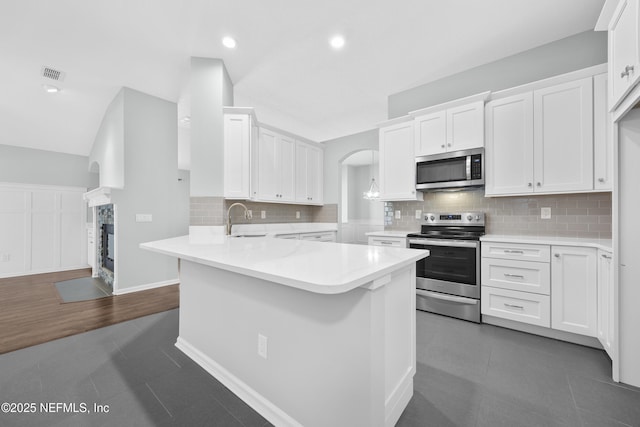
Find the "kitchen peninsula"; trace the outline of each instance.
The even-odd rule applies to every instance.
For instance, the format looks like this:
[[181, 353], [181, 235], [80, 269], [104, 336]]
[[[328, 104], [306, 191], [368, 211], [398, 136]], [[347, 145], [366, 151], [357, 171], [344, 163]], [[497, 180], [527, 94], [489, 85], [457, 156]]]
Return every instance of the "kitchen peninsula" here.
[[423, 250], [279, 239], [271, 237], [243, 238], [213, 235], [204, 241], [186, 236], [142, 244], [141, 248], [180, 258], [180, 313], [179, 336], [175, 345], [276, 426], [394, 426], [413, 394], [413, 378], [416, 368], [415, 303], [415, 262], [430, 254]]

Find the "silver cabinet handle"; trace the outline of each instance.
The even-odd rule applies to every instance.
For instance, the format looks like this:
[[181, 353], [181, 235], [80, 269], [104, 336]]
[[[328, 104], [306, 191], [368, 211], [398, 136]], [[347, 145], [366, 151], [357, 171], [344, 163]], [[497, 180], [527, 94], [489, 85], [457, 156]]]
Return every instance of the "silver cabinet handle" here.
[[479, 301], [474, 299], [463, 297], [451, 296], [451, 295], [417, 289], [416, 294], [420, 296], [431, 298], [463, 304], [468, 305], [477, 305]]
[[537, 182], [536, 186], [537, 184], [537, 187], [541, 187], [542, 183], [541, 185], [541, 182]]
[[532, 183], [530, 181], [528, 184], [528, 187], [532, 187]]
[[627, 65], [624, 70], [621, 74], [621, 78], [623, 78], [629, 76], [634, 70], [634, 66]]
[[600, 178], [597, 180], [601, 183], [604, 183], [605, 181], [605, 179], [604, 178]]
[[522, 306], [511, 304], [504, 303], [504, 306], [510, 308], [518, 309], [520, 310], [524, 310], [524, 307]]
[[604, 254], [601, 254], [602, 258], [608, 259], [612, 259], [612, 257], [608, 255]]
[[506, 249], [505, 248], [504, 253], [515, 254], [523, 254], [525, 253], [521, 250], [510, 250]]
[[445, 145], [443, 144], [442, 143], [441, 148], [445, 148]]
[[554, 256], [554, 257], [559, 258], [560, 258], [560, 254], [559, 253], [555, 253]]
[[448, 143], [447, 146], [450, 147], [451, 147], [451, 143]]
[[377, 242], [383, 245], [393, 245], [394, 242], [388, 241], [379, 241]]
[[504, 276], [507, 277], [519, 278], [524, 279], [524, 277], [523, 275], [519, 275], [507, 273], [504, 273]]

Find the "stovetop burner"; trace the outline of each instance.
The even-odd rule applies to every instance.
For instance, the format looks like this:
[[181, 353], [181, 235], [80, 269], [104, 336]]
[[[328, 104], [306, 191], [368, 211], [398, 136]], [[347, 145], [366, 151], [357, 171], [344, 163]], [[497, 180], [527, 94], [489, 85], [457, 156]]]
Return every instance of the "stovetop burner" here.
[[479, 240], [480, 237], [485, 234], [485, 217], [483, 212], [465, 212], [463, 213], [425, 213], [424, 218], [425, 222], [422, 224], [420, 233], [409, 234], [408, 237], [421, 238], [448, 239], [465, 240]]

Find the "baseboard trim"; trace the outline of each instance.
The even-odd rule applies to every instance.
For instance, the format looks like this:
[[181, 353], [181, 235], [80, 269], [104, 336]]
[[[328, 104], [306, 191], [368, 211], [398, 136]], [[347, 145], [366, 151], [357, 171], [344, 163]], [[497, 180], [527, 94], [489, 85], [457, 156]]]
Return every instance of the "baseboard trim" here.
[[27, 271], [19, 272], [14, 273], [0, 274], [0, 279], [16, 277], [25, 276], [53, 273], [76, 270], [90, 269], [91, 268], [88, 264], [86, 265], [80, 265], [61, 268], [62, 267], [48, 269]]
[[223, 384], [253, 409], [275, 426], [298, 427], [302, 427], [302, 425], [248, 385], [179, 336], [175, 346]]
[[179, 284], [179, 278], [174, 279], [135, 286], [133, 287], [129, 287], [122, 289], [114, 290], [113, 295], [122, 295], [142, 291], [162, 287], [177, 284]]
[[385, 426], [390, 427], [395, 426], [413, 396], [414, 391], [413, 388], [413, 378], [415, 370], [411, 369], [405, 376], [397, 388], [392, 393], [390, 397], [385, 404]]

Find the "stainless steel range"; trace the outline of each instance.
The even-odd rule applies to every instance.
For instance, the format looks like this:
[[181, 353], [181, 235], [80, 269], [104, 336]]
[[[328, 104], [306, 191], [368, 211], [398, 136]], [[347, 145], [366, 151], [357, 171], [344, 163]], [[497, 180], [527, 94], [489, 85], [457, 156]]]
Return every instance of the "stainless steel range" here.
[[424, 215], [424, 222], [421, 227], [421, 233], [408, 234], [410, 248], [430, 249], [430, 256], [416, 263], [417, 295], [416, 305], [418, 309], [480, 323], [480, 238], [485, 232], [485, 218], [482, 212], [462, 212], [460, 213], [428, 213]]

